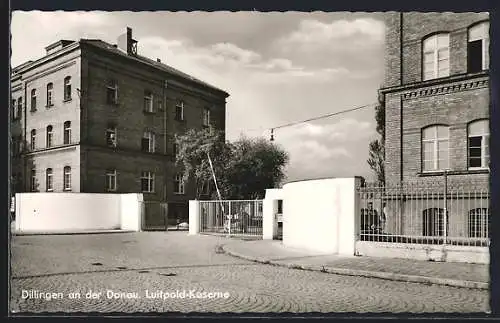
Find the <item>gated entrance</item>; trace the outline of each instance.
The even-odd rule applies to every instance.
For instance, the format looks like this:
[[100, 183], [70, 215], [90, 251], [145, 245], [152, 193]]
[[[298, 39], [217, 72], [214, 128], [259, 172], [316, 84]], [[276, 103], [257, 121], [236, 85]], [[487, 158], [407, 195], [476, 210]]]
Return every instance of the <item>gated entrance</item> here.
[[200, 233], [221, 234], [235, 236], [249, 236], [262, 238], [263, 231], [262, 227], [263, 205], [262, 200], [225, 200], [223, 201], [200, 201]]
[[153, 230], [162, 231], [167, 231], [168, 224], [168, 220], [167, 216], [168, 214], [168, 210], [167, 203], [163, 202], [155, 201], [143, 201], [142, 214], [142, 230], [147, 231], [155, 231]]

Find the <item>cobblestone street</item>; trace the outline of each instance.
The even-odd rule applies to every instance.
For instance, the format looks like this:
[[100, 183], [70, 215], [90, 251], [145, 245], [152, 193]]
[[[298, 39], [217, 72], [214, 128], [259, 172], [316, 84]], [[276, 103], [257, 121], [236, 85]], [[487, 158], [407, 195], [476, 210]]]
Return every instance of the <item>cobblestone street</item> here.
[[[134, 233], [82, 235], [16, 236], [12, 238], [11, 252], [12, 258], [11, 310], [17, 312], [162, 312], [166, 311], [193, 312], [483, 312], [488, 310], [489, 294], [484, 290], [470, 289], [400, 282], [369, 278], [345, 276], [277, 267], [243, 260], [219, 253], [217, 246], [226, 243], [227, 239], [208, 236], [188, 236], [186, 232], [146, 232]], [[158, 291], [168, 292], [185, 291], [228, 293], [228, 297], [210, 298], [147, 298], [153, 295], [160, 295]], [[23, 298], [22, 290], [43, 293], [62, 293], [62, 299]], [[119, 298], [107, 298], [109, 290], [129, 294]], [[100, 298], [86, 299], [85, 294], [90, 291], [102, 293]], [[77, 299], [70, 298], [68, 293], [79, 292], [81, 297]]]

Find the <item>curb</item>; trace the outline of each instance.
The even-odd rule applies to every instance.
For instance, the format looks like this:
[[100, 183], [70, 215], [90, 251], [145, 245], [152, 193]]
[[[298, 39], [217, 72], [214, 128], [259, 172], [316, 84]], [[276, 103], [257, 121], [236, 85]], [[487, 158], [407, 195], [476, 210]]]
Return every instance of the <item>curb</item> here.
[[247, 256], [227, 249], [223, 244], [221, 248], [223, 252], [231, 256], [259, 263], [282, 267], [312, 271], [316, 271], [325, 273], [341, 275], [374, 278], [397, 281], [425, 284], [431, 284], [440, 285], [463, 288], [489, 290], [489, 283], [433, 277], [409, 275], [385, 272], [368, 271], [360, 270], [355, 270], [343, 268], [326, 267], [317, 265], [305, 265], [290, 263], [283, 263], [263, 258]]
[[101, 231], [92, 231], [70, 232], [12, 232], [13, 237], [14, 236], [27, 236], [48, 235], [78, 235], [97, 234], [111, 234], [126, 233], [130, 233], [135, 232], [137, 231], [125, 230], [113, 230], [107, 231], [103, 230]]

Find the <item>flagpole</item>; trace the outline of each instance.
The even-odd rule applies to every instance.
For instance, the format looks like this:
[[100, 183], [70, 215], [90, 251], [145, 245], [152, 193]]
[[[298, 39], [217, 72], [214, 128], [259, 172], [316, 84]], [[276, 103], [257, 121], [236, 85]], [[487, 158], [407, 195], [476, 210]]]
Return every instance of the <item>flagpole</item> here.
[[[206, 151], [209, 163], [210, 168], [212, 173], [213, 180], [215, 185], [222, 211], [223, 217], [223, 221], [225, 217], [224, 212], [224, 203], [223, 205], [221, 194], [219, 189], [218, 186], [212, 162], [208, 151]], [[230, 231], [230, 221], [229, 223], [229, 233]], [[229, 212], [230, 214], [230, 209]]]

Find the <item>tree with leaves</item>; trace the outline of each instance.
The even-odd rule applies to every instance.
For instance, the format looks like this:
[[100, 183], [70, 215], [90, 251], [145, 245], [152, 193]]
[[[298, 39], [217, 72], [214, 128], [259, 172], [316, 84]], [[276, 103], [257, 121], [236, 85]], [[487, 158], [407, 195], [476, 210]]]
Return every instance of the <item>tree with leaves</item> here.
[[253, 139], [243, 137], [232, 144], [232, 152], [231, 159], [226, 178], [227, 183], [230, 184], [230, 197], [233, 199], [263, 199], [265, 194], [265, 189], [278, 187], [285, 178], [284, 170], [289, 160], [289, 156], [287, 152], [275, 144], [263, 138]]
[[[176, 136], [176, 142], [178, 146], [178, 152], [176, 160], [176, 164], [184, 169], [185, 180], [193, 179], [196, 186], [196, 198], [200, 197], [203, 186], [207, 183], [213, 183], [213, 176], [208, 159], [207, 152], [210, 156], [219, 189], [223, 199], [255, 199], [264, 197], [265, 189], [277, 187], [285, 177], [284, 169], [289, 159], [288, 154], [276, 145], [264, 139], [257, 139], [241, 138], [232, 144], [224, 140], [224, 131], [208, 128], [201, 130], [190, 130], [183, 135]], [[214, 189], [214, 185], [210, 185], [211, 197], [218, 199], [217, 193]]]
[[385, 161], [385, 103], [383, 99], [383, 96], [379, 96], [378, 104], [375, 108], [376, 131], [380, 136], [380, 138], [375, 140], [371, 141], [369, 145], [369, 158], [367, 161], [370, 167], [374, 172], [379, 183], [384, 184], [385, 182], [385, 169], [384, 165]]
[[[213, 179], [212, 171], [208, 159], [209, 155], [211, 159], [214, 172], [217, 179], [223, 178], [228, 166], [231, 153], [230, 147], [226, 141], [224, 132], [211, 127], [200, 130], [190, 129], [184, 135], [175, 135], [175, 142], [177, 146], [176, 165], [183, 170], [184, 180], [187, 183], [189, 179], [193, 179], [196, 190], [196, 198], [199, 199], [204, 189]], [[224, 192], [224, 187], [219, 185], [220, 190]]]

